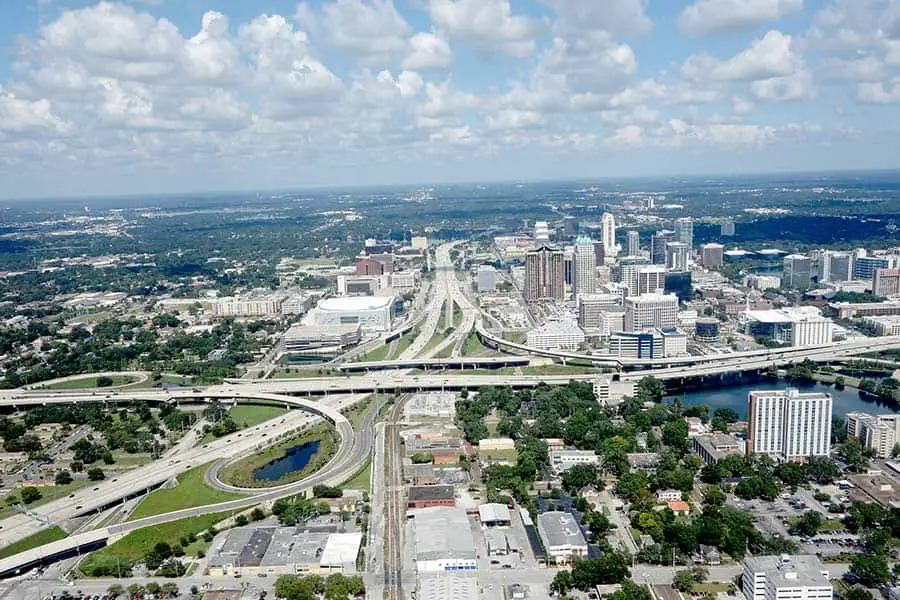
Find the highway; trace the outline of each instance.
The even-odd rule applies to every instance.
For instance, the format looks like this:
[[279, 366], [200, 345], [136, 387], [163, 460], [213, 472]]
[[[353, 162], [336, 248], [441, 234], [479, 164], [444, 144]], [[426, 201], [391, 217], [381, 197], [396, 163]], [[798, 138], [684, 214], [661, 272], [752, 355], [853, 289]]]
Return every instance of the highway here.
[[[299, 482], [262, 490], [254, 489], [248, 497], [228, 502], [172, 512], [76, 535], [31, 551], [0, 560], [0, 574], [8, 573], [45, 557], [87, 545], [137, 529], [169, 521], [211, 512], [238, 511], [264, 502], [310, 490], [316, 484], [337, 485], [356, 473], [371, 451], [374, 421], [379, 405], [370, 406], [360, 431], [355, 433], [338, 409], [350, 405], [346, 398], [335, 398], [319, 403], [313, 403], [299, 399], [255, 392], [240, 397], [247, 400], [274, 400], [304, 408], [334, 423], [341, 440], [340, 448], [334, 458], [321, 470]], [[5, 545], [34, 533], [52, 523], [60, 523], [79, 516], [102, 510], [130, 496], [141, 493], [196, 465], [203, 464], [215, 458], [245, 455], [267, 444], [265, 437], [282, 435], [311, 420], [310, 415], [292, 411], [276, 423], [269, 422], [251, 430], [237, 433], [182, 453], [181, 458], [159, 461], [74, 493], [67, 498], [48, 503], [27, 515], [19, 515], [0, 521], [0, 544]], [[204, 391], [202, 397], [221, 397]]]
[[[449, 256], [449, 251], [456, 243], [440, 245], [436, 250], [435, 281], [433, 287], [434, 293], [425, 309], [425, 317], [418, 334], [407, 349], [402, 352], [399, 358], [402, 360], [409, 359], [419, 356], [430, 341], [437, 331], [437, 327], [445, 304], [449, 299], [449, 278], [455, 277], [452, 265]], [[449, 327], [452, 323], [446, 323], [445, 327]]]

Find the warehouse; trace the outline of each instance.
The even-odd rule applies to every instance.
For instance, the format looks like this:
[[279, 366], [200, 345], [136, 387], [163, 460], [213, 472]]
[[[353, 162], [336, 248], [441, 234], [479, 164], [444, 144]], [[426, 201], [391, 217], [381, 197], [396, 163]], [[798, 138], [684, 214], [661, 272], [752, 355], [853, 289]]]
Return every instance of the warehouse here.
[[419, 573], [428, 572], [452, 572], [477, 570], [477, 561], [474, 541], [465, 511], [458, 507], [437, 506], [413, 511], [414, 538], [417, 569]]
[[441, 506], [451, 507], [455, 506], [455, 500], [454, 487], [450, 485], [427, 485], [425, 486], [413, 486], [409, 488], [407, 507], [411, 509]]
[[417, 600], [478, 600], [478, 591], [477, 580], [473, 575], [455, 574], [442, 574], [419, 577], [416, 596]]
[[572, 515], [566, 512], [556, 511], [550, 511], [538, 515], [538, 531], [551, 561], [557, 564], [567, 564], [576, 558], [587, 557], [588, 550], [587, 543], [583, 533]]
[[500, 527], [509, 526], [511, 522], [511, 518], [509, 509], [505, 504], [495, 503], [489, 503], [478, 506], [479, 515], [479, 519], [482, 525], [486, 527]]

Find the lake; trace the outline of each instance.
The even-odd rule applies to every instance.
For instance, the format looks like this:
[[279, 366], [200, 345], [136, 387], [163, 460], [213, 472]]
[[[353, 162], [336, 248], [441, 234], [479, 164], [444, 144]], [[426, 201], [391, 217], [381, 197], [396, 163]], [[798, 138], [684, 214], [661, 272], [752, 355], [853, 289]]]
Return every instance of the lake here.
[[808, 383], [804, 384], [790, 383], [782, 379], [776, 380], [761, 380], [753, 384], [726, 385], [722, 387], [702, 389], [666, 396], [667, 402], [676, 397], [681, 398], [683, 405], [709, 405], [712, 412], [716, 408], [732, 408], [745, 420], [747, 416], [747, 399], [750, 391], [780, 389], [791, 387], [799, 388], [802, 392], [823, 392], [831, 394], [833, 398], [832, 414], [843, 418], [847, 413], [857, 411], [877, 414], [898, 412], [894, 407], [886, 406], [869, 397], [863, 398], [855, 388], [846, 387], [842, 390], [836, 389], [832, 386], [819, 383]]
[[260, 468], [255, 470], [253, 474], [256, 480], [273, 481], [277, 481], [289, 473], [304, 469], [318, 450], [320, 443], [319, 441], [311, 441], [287, 449], [284, 456], [278, 459], [272, 461]]

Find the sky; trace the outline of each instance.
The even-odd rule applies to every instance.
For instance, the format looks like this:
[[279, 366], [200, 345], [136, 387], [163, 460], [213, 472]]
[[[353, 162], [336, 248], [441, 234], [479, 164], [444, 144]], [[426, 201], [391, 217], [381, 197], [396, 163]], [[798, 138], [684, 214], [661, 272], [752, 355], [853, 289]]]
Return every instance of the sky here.
[[0, 0], [0, 197], [12, 198], [366, 185], [898, 168], [900, 153], [900, 0], [307, 0], [130, 0], [98, 3], [75, 0]]

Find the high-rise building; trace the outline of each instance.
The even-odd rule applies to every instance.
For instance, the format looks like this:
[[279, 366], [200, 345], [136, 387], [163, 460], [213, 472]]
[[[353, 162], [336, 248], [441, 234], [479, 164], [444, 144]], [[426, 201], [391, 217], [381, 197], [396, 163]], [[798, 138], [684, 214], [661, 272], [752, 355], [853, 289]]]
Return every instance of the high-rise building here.
[[673, 294], [664, 294], [653, 293], [625, 298], [625, 318], [624, 329], [628, 332], [640, 332], [650, 328], [674, 328], [676, 324], [678, 305], [678, 298]]
[[863, 447], [874, 452], [878, 458], [890, 459], [895, 445], [900, 442], [900, 415], [894, 414], [886, 414], [874, 416], [868, 413], [856, 412], [846, 414], [846, 428], [848, 436], [855, 437], [859, 439]]
[[701, 263], [705, 268], [712, 269], [716, 269], [721, 268], [724, 264], [724, 246], [716, 243], [708, 243], [701, 246]]
[[854, 263], [854, 278], [858, 280], [871, 280], [874, 275], [874, 270], [882, 268], [891, 268], [890, 259], [883, 257], [863, 256], [857, 257]]
[[747, 600], [832, 600], [834, 592], [829, 573], [816, 556], [799, 556], [780, 555], [746, 557], [743, 562], [743, 572], [741, 577], [742, 593]]
[[616, 255], [616, 228], [614, 216], [609, 213], [604, 213], [601, 220], [602, 235], [605, 257], [611, 257]]
[[689, 270], [690, 258], [690, 248], [688, 244], [683, 242], [670, 242], [666, 244], [666, 268], [676, 271], [685, 271]]
[[875, 269], [873, 277], [872, 292], [874, 296], [888, 297], [900, 295], [900, 269]]
[[577, 233], [578, 229], [578, 221], [577, 217], [571, 216], [567, 216], [563, 218], [562, 225], [562, 230], [565, 235], [573, 235]]
[[534, 228], [534, 240], [536, 245], [546, 244], [549, 240], [549, 227], [547, 221], [536, 221]]
[[578, 325], [585, 329], [596, 329], [601, 327], [602, 312], [606, 310], [621, 310], [621, 299], [618, 295], [612, 294], [583, 294], [578, 296]]
[[853, 277], [853, 257], [850, 253], [826, 251], [822, 255], [820, 261], [820, 282], [839, 282], [850, 281]]
[[490, 265], [480, 265], [477, 270], [477, 274], [476, 279], [478, 292], [482, 293], [487, 292], [492, 292], [496, 290], [496, 284], [497, 276], [496, 269]]
[[797, 254], [792, 254], [784, 257], [784, 268], [782, 280], [782, 288], [804, 290], [809, 288], [811, 283], [811, 261], [809, 257]]
[[628, 256], [636, 256], [640, 255], [640, 236], [638, 231], [634, 230], [629, 230], [627, 233], [626, 244]]
[[575, 274], [575, 256], [574, 247], [569, 246], [564, 249], [564, 283], [569, 286], [574, 286]]
[[832, 401], [831, 395], [824, 393], [802, 393], [795, 389], [789, 388], [785, 390], [751, 391], [748, 396], [748, 453], [770, 455], [788, 461], [804, 460], [810, 456], [828, 456], [830, 452]]
[[657, 265], [641, 265], [636, 268], [635, 277], [636, 283], [633, 295], [638, 295], [658, 292], [665, 289], [666, 270], [663, 266]]
[[686, 244], [691, 251], [693, 247], [693, 220], [689, 217], [684, 217], [676, 220], [674, 227], [676, 240]]
[[565, 292], [564, 271], [564, 251], [544, 246], [526, 253], [525, 270], [525, 299], [530, 302], [548, 299], [563, 300]]
[[720, 236], [726, 236], [730, 237], [735, 235], [735, 223], [732, 221], [726, 221], [721, 224], [720, 229]]
[[596, 289], [596, 259], [591, 238], [584, 236], [580, 236], [576, 241], [575, 245], [574, 286], [574, 293], [576, 297], [583, 294], [593, 294]]
[[651, 239], [651, 263], [665, 265], [666, 263], [666, 245], [671, 242], [676, 241], [675, 232], [672, 230], [659, 230], [654, 233]]
[[693, 298], [692, 275], [692, 271], [670, 271], [665, 274], [665, 282], [664, 290], [666, 294], [670, 293], [675, 294], [680, 302], [690, 302]]
[[594, 250], [595, 256], [595, 261], [598, 266], [604, 265], [606, 256], [604, 242], [601, 240], [596, 240], [592, 242]]

